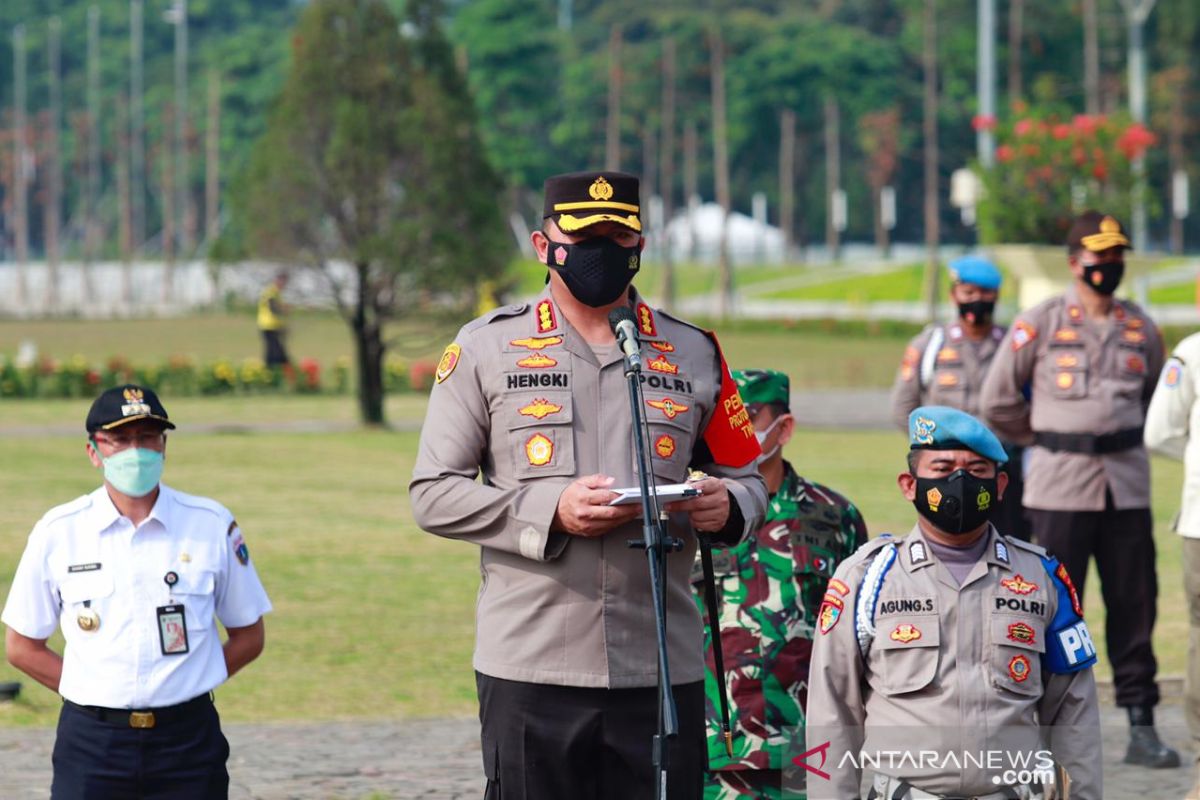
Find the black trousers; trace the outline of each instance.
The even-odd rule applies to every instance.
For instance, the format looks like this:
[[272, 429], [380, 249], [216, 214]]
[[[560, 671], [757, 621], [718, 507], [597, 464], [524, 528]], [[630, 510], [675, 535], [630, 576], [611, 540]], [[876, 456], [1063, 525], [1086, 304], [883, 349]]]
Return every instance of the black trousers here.
[[1023, 457], [1024, 449], [1006, 444], [1005, 448], [1010, 458], [1003, 468], [1008, 476], [1008, 483], [1002, 499], [993, 515], [992, 522], [1000, 533], [1025, 541], [1030, 541], [1031, 535], [1030, 525], [1023, 504]]
[[284, 342], [284, 332], [276, 330], [261, 330], [264, 346], [264, 362], [269, 367], [282, 366], [290, 362]]
[[[571, 687], [509, 681], [476, 673], [482, 728], [483, 761], [487, 783], [484, 800], [652, 800], [655, 795], [655, 775], [652, 759], [653, 737], [657, 729], [657, 688], [613, 689]], [[679, 717], [679, 735], [668, 749], [668, 784], [670, 800], [701, 800], [706, 762], [703, 681], [673, 686]]]
[[1103, 512], [1058, 511], [1027, 509], [1036, 542], [1065, 564], [1082, 602], [1090, 557], [1094, 554], [1106, 611], [1105, 634], [1109, 659], [1113, 669], [1116, 705], [1121, 706], [1154, 706], [1160, 701], [1156, 680], [1157, 664], [1152, 645], [1152, 633], [1156, 618], [1157, 581], [1151, 511], [1146, 509], [1113, 510], [1110, 497]]
[[136, 729], [124, 724], [99, 720], [66, 703], [61, 711], [52, 758], [53, 767], [52, 800], [221, 800], [228, 797], [229, 779], [226, 766], [230, 748], [220, 728], [217, 710], [207, 702], [197, 714], [150, 729]]

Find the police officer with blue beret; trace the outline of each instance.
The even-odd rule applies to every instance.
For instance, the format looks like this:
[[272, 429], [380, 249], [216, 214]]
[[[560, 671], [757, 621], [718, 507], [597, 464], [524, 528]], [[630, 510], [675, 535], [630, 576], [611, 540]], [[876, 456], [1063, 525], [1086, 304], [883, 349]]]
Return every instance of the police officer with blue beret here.
[[897, 477], [901, 493], [917, 509], [917, 524], [903, 540], [884, 534], [863, 547], [841, 565], [829, 582], [818, 618], [809, 687], [804, 758], [808, 800], [860, 798], [863, 773], [869, 775], [867, 797], [900, 800], [967, 797], [982, 800], [1062, 798], [1097, 800], [1102, 797], [1099, 719], [1094, 678], [1095, 649], [1066, 569], [1039, 547], [1001, 534], [989, 521], [989, 513], [1006, 489], [1007, 477], [1000, 468], [1007, 456], [998, 438], [977, 419], [955, 408], [923, 405], [910, 414], [908, 469]]
[[[263, 615], [271, 609], [234, 516], [216, 501], [179, 492], [161, 483], [168, 431], [176, 428], [156, 394], [149, 388], [128, 384], [104, 391], [92, 405], [86, 420], [88, 459], [104, 476], [101, 488], [47, 512], [34, 527], [16, 572], [2, 616], [8, 661], [64, 698], [54, 747], [51, 797], [57, 800], [88, 798], [171, 798], [175, 800], [215, 800], [228, 796], [228, 744], [222, 733], [211, 692], [262, 652], [264, 641]], [[66, 644], [62, 655], [49, 648], [47, 640], [60, 627]], [[223, 644], [217, 626], [218, 618], [228, 633]]]
[[[892, 417], [897, 427], [906, 433], [910, 413], [920, 405], [940, 405], [953, 407], [978, 416], [981, 387], [1007, 328], [994, 323], [993, 316], [1003, 277], [996, 265], [984, 257], [972, 255], [955, 259], [948, 266], [951, 283], [948, 296], [959, 312], [953, 324], [932, 323], [908, 343], [893, 385], [891, 396]], [[1030, 536], [1022, 508], [1023, 483], [1021, 470], [1023, 449], [1014, 444], [1006, 443], [1008, 484], [1004, 501], [997, 506], [993, 520], [1003, 533], [1028, 540]]]

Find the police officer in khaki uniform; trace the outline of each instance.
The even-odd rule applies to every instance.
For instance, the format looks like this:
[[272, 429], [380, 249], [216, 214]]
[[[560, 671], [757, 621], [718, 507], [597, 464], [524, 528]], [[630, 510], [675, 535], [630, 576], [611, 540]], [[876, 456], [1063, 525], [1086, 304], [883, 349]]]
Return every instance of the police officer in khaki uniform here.
[[657, 650], [646, 554], [627, 545], [641, 536], [640, 504], [611, 506], [615, 488], [637, 486], [632, 425], [622, 357], [608, 323], [609, 311], [625, 305], [635, 312], [645, 362], [642, 384], [654, 474], [660, 485], [686, 481], [692, 467], [709, 474], [694, 483], [701, 496], [668, 504], [670, 534], [684, 541], [683, 551], [667, 557], [667, 630], [671, 675], [680, 715], [680, 734], [669, 750], [670, 796], [696, 800], [701, 796], [705, 741], [701, 620], [689, 588], [697, 528], [732, 543], [757, 527], [768, 498], [755, 464], [759, 449], [751, 422], [712, 335], [650, 307], [630, 285], [639, 268], [643, 243], [637, 177], [605, 170], [556, 176], [545, 182], [544, 228], [531, 235], [539, 259], [550, 267], [547, 287], [536, 300], [496, 310], [464, 326], [439, 363], [410, 489], [414, 517], [423, 530], [480, 545], [482, 582], [478, 604], [475, 657], [488, 799], [563, 800], [589, 787], [594, 798], [653, 797], [651, 745], [657, 724]]
[[[994, 323], [993, 317], [1003, 275], [991, 261], [978, 256], [965, 256], [947, 265], [951, 280], [950, 299], [958, 311], [958, 318], [951, 324], [932, 324], [911, 340], [904, 353], [891, 393], [892, 416], [897, 427], [907, 435], [908, 415], [918, 406], [932, 404], [954, 407], [978, 416], [980, 389], [1006, 329]], [[1010, 459], [1004, 467], [1009, 479], [1004, 501], [998, 504], [993, 521], [1003, 533], [1027, 540], [1030, 536], [1022, 508], [1023, 484], [1021, 470], [1023, 449], [1014, 444], [1004, 443]]]
[[1132, 737], [1124, 761], [1154, 768], [1179, 766], [1179, 754], [1161, 743], [1153, 727], [1153, 709], [1159, 700], [1152, 635], [1156, 614], [1157, 583], [1150, 503], [1149, 462], [1143, 439], [1144, 416], [1163, 362], [1163, 341], [1153, 321], [1135, 304], [1112, 297], [1124, 273], [1124, 253], [1130, 243], [1119, 220], [1090, 210], [1077, 219], [1068, 233], [1068, 262], [1074, 279], [1067, 291], [1019, 315], [995, 359], [983, 389], [982, 414], [1002, 436], [1033, 445], [1027, 466], [1024, 502], [1036, 541], [1063, 562], [1082, 593], [1090, 558], [1094, 553], [1106, 609], [1106, 639], [1114, 676], [1117, 704], [1128, 709]]
[[907, 800], [948, 797], [993, 800], [1063, 797], [1066, 785], [1073, 800], [1100, 800], [1102, 776], [1098, 710], [1092, 669], [1096, 653], [1067, 571], [1039, 547], [1002, 535], [987, 521], [989, 509], [1003, 495], [1007, 477], [999, 468], [1007, 455], [997, 438], [976, 419], [956, 409], [926, 405], [911, 413], [909, 467], [897, 484], [919, 513], [917, 525], [904, 540], [885, 535], [867, 544], [840, 566], [828, 587], [819, 613], [808, 697], [805, 753], [808, 799], [859, 798], [862, 773], [870, 775], [868, 797]]

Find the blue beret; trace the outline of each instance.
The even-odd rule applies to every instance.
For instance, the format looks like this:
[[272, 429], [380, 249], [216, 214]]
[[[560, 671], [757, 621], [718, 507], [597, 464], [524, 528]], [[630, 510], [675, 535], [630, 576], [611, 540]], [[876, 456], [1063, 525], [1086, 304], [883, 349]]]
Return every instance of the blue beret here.
[[1008, 460], [1006, 452], [997, 437], [978, 419], [960, 410], [944, 406], [921, 406], [912, 411], [909, 418], [910, 449], [968, 449], [1001, 465]]
[[984, 258], [976, 256], [966, 256], [950, 262], [948, 268], [953, 281], [974, 284], [985, 290], [998, 290], [1002, 282], [1002, 275], [998, 268], [990, 261]]

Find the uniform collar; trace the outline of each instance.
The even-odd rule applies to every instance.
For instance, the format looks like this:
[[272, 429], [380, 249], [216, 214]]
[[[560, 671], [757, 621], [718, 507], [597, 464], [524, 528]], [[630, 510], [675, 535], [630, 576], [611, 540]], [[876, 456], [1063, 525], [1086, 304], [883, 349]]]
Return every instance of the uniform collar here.
[[[99, 534], [105, 533], [123, 517], [112, 501], [104, 484], [92, 493], [91, 518], [91, 527]], [[143, 524], [150, 520], [156, 520], [164, 529], [169, 530], [175, 500], [173, 491], [160, 481], [158, 498]]]
[[[909, 572], [928, 567], [937, 562], [934, 554], [919, 525], [915, 525], [908, 535], [898, 545], [900, 552], [900, 561]], [[989, 541], [983, 555], [989, 565], [996, 566], [1009, 571], [1012, 569], [1010, 548], [993, 525], [989, 524], [989, 529], [985, 536]]]

